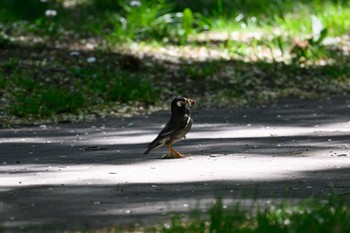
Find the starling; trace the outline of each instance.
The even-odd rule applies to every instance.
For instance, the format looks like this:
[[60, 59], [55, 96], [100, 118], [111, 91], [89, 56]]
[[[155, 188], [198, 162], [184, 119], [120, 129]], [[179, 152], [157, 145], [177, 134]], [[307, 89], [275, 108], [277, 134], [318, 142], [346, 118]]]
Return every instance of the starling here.
[[172, 100], [171, 106], [171, 118], [159, 134], [147, 147], [147, 149], [143, 154], [148, 154], [152, 149], [159, 148], [165, 144], [170, 152], [170, 156], [165, 157], [168, 158], [182, 158], [187, 156], [178, 152], [172, 148], [172, 144], [173, 144], [185, 137], [191, 128], [192, 124], [192, 119], [190, 111], [186, 108], [186, 104], [189, 104], [191, 106], [195, 104], [195, 100], [183, 97], [177, 97]]

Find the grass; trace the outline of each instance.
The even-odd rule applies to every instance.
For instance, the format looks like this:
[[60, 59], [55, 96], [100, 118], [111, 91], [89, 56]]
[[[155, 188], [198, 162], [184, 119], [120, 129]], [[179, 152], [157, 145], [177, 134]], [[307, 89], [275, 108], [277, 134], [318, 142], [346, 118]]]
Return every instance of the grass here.
[[[350, 4], [346, 1], [330, 1], [312, 0], [286, 1], [268, 0], [256, 1], [224, 0], [199, 2], [154, 0], [150, 1], [134, 1], [132, 6], [126, 1], [105, 0], [46, 1], [28, 0], [23, 3], [18, 0], [0, 0], [0, 55], [4, 58], [0, 62], [0, 126], [10, 126], [15, 122], [24, 123], [66, 120], [66, 114], [82, 118], [86, 115], [113, 112], [126, 106], [139, 107], [161, 107], [176, 95], [186, 95], [198, 99], [199, 107], [223, 107], [265, 103], [282, 97], [315, 98], [349, 94], [349, 56], [345, 54], [349, 46], [346, 37], [327, 47], [313, 35], [312, 14], [322, 23], [326, 37], [342, 36], [350, 26]], [[84, 47], [91, 42], [95, 44], [91, 50]]]
[[226, 207], [219, 198], [215, 204], [208, 212], [209, 216], [207, 219], [202, 217], [199, 213], [195, 214], [189, 221], [185, 221], [180, 218], [174, 218], [169, 227], [163, 227], [161, 232], [168, 233], [186, 232], [189, 233], [204, 233], [208, 232], [215, 233], [234, 233], [247, 232], [252, 233], [257, 232], [261, 233], [268, 232], [308, 232], [312, 233], [333, 232], [344, 233], [350, 231], [350, 209], [348, 204], [343, 200], [333, 196], [324, 201], [316, 200], [310, 200], [300, 204], [288, 204], [284, 202], [278, 205], [272, 204], [266, 207], [260, 208], [254, 213], [250, 213], [246, 210], [244, 210], [238, 205]]
[[[97, 61], [94, 65], [86, 62], [87, 58], [82, 56], [72, 57], [68, 55], [67, 62], [54, 60], [50, 62], [48, 61], [43, 64], [38, 64], [32, 61], [39, 59], [31, 56], [30, 52], [20, 59], [14, 56], [9, 56], [8, 59], [0, 63], [0, 85], [1, 89], [0, 94], [3, 98], [3, 102], [1, 110], [0, 118], [5, 119], [11, 115], [17, 118], [40, 119], [49, 119], [54, 120], [55, 117], [66, 114], [78, 115], [91, 113], [94, 111], [100, 111], [100, 107], [111, 105], [120, 102], [129, 103], [142, 100], [145, 103], [152, 103], [156, 100], [158, 91], [151, 84], [151, 83], [142, 72], [131, 72], [125, 69], [116, 69], [112, 66], [105, 66]], [[81, 60], [82, 64], [71, 65], [72, 59]], [[32, 51], [36, 56], [40, 49], [34, 48]], [[61, 68], [55, 68], [58, 63]], [[63, 57], [59, 56], [56, 58], [60, 59]], [[4, 120], [2, 123], [7, 124]], [[124, 58], [123, 62], [127, 62]]]
[[278, 1], [268, 0], [244, 2], [236, 0], [237, 1], [224, 1], [223, 6], [224, 9], [229, 9], [220, 14], [217, 14], [217, 17], [209, 18], [211, 29], [215, 31], [253, 30], [260, 29], [271, 32], [278, 29], [284, 32], [298, 37], [307, 35], [311, 33], [311, 24], [310, 15], [315, 15], [321, 19], [325, 26], [330, 29], [330, 36], [339, 36], [345, 34], [349, 25], [349, 16], [350, 11], [349, 4], [345, 1], [320, 1], [316, 0], [312, 1]]
[[[180, 37], [190, 31], [197, 32], [206, 30], [230, 32], [235, 31], [249, 31], [262, 30], [269, 33], [278, 30], [293, 36], [302, 37], [311, 33], [311, 15], [317, 16], [329, 30], [329, 36], [340, 36], [346, 33], [349, 26], [350, 5], [346, 1], [322, 1], [318, 0], [308, 1], [303, 0], [295, 1], [280, 1], [274, 0], [252, 1], [245, 3], [239, 0], [229, 1], [218, 1], [211, 3], [189, 3], [185, 5], [180, 1], [176, 3], [172, 3], [162, 0], [147, 1], [141, 0], [133, 6], [129, 5], [127, 1], [122, 0], [116, 1], [108, 0], [103, 3], [93, 0], [77, 0], [72, 2], [76, 4], [70, 7], [65, 6], [62, 1], [49, 1], [45, 2], [32, 0], [28, 0], [25, 4], [19, 4], [18, 0], [9, 1], [1, 0], [0, 5], [2, 12], [0, 20], [5, 28], [11, 28], [12, 33], [24, 31], [50, 35], [55, 37], [59, 36], [61, 31], [73, 32], [80, 35], [104, 35], [115, 42], [135, 40], [157, 40], [161, 41], [166, 38], [171, 40], [175, 37]], [[45, 12], [49, 9], [55, 9], [58, 14], [54, 16], [46, 16]], [[190, 9], [194, 12], [194, 17], [187, 13]], [[178, 38], [174, 41], [180, 42], [182, 39]], [[87, 24], [86, 18], [90, 19]], [[15, 29], [13, 23], [17, 24]]]
[[59, 89], [51, 86], [47, 86], [42, 89], [35, 89], [32, 93], [28, 94], [24, 93], [17, 94], [14, 98], [15, 98], [14, 104], [9, 106], [9, 112], [16, 116], [23, 117], [30, 115], [38, 117], [47, 117], [53, 114], [68, 113], [77, 113], [78, 109], [82, 108], [84, 105], [84, 100], [82, 96], [78, 93], [70, 92], [66, 90]]
[[238, 202], [234, 204], [228, 205], [224, 204], [221, 198], [216, 199], [215, 204], [204, 211], [197, 208], [193, 209], [190, 213], [173, 215], [167, 223], [150, 227], [135, 226], [126, 228], [115, 227], [106, 229], [82, 231], [91, 233], [128, 232], [148, 232], [171, 233], [269, 233], [273, 232], [286, 233], [297, 233], [301, 232], [316, 233], [345, 233], [350, 231], [350, 209], [349, 202], [341, 196], [332, 193], [328, 198], [322, 199], [307, 199], [293, 204], [287, 201], [277, 202], [253, 203], [249, 206], [243, 205]]

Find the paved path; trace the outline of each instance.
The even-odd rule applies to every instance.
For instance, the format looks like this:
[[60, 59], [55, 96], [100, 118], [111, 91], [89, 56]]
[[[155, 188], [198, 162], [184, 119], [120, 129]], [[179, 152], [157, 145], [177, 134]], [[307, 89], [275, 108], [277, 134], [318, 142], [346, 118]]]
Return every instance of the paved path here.
[[345, 99], [335, 99], [331, 101], [287, 101], [265, 107], [215, 110], [194, 110], [194, 125], [186, 140], [175, 144], [175, 148], [192, 156], [184, 159], [166, 160], [160, 158], [167, 152], [165, 148], [156, 150], [148, 155], [143, 155], [147, 143], [153, 139], [170, 116], [167, 112], [125, 119], [101, 119], [91, 123], [48, 125], [0, 130], [0, 223], [6, 232], [17, 232], [24, 229], [38, 233], [38, 229], [54, 230], [91, 228], [140, 222], [150, 224], [169, 218], [172, 213], [185, 212], [192, 208], [199, 199], [202, 208], [207, 208], [219, 194], [228, 200], [239, 199], [250, 200], [255, 196], [262, 201], [282, 198], [298, 199], [326, 195], [333, 187], [344, 196], [349, 197], [350, 185], [350, 133], [349, 102]]

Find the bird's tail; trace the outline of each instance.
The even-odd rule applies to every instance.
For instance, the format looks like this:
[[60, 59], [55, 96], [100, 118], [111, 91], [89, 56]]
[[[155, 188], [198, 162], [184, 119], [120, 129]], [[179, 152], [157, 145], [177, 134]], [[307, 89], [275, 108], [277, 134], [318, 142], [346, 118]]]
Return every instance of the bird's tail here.
[[142, 154], [147, 154], [153, 149], [150, 145], [145, 152]]
[[144, 153], [144, 154], [148, 154], [151, 150], [156, 148], [160, 146], [161, 144], [155, 140], [156, 141], [151, 142], [147, 147], [147, 149]]

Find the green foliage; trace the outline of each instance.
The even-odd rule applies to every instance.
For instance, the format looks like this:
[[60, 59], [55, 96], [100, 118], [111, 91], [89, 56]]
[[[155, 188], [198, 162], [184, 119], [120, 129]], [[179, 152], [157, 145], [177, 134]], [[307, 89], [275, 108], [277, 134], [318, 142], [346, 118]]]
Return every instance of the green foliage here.
[[210, 223], [209, 228], [209, 232], [214, 233], [232, 232], [233, 229], [239, 229], [243, 223], [247, 220], [247, 214], [244, 214], [240, 209], [238, 205], [230, 207], [229, 210], [225, 210], [224, 207], [223, 203], [221, 199], [217, 199], [217, 200], [214, 206], [209, 210], [209, 214], [210, 218], [209, 221]]
[[[260, 103], [283, 96], [314, 97], [318, 94], [323, 95], [349, 93], [347, 57], [341, 47], [347, 45], [345, 36], [331, 48], [323, 45], [326, 38], [342, 35], [350, 28], [350, 5], [348, 1], [333, 1], [311, 0], [290, 1], [272, 0], [250, 1], [234, 0], [192, 1], [144, 0], [135, 1], [123, 0], [80, 0], [76, 1], [0, 0], [0, 45], [2, 58], [0, 62], [0, 79], [1, 109], [23, 117], [27, 114], [45, 118], [55, 114], [88, 112], [96, 106], [109, 106], [115, 102], [126, 103], [132, 101], [153, 104], [158, 98], [167, 99], [171, 93], [182, 91], [189, 93], [194, 90], [205, 106], [227, 106]], [[129, 47], [129, 42], [141, 42], [137, 48], [145, 49], [161, 61], [156, 64], [146, 56], [140, 63], [152, 68], [143, 70], [118, 63], [118, 56], [106, 58], [121, 47]], [[91, 51], [79, 51], [80, 55], [70, 57], [70, 49], [85, 45], [85, 40], [108, 45]], [[175, 54], [173, 58], [181, 60], [179, 64], [167, 64], [162, 59], [169, 54]], [[87, 63], [85, 53], [96, 56], [101, 54], [96, 63]], [[45, 98], [57, 99], [61, 94], [70, 97], [51, 103], [46, 103]], [[48, 10], [55, 10], [58, 15], [50, 16], [44, 13]], [[59, 49], [41, 48], [47, 42]], [[174, 45], [185, 45], [191, 41], [191, 46], [175, 47]], [[186, 57], [193, 55], [193, 59], [189, 63]], [[200, 34], [203, 30], [210, 30], [212, 32]], [[160, 50], [158, 45], [169, 45]], [[232, 60], [226, 63], [221, 57]], [[313, 15], [315, 20], [305, 20]], [[43, 44], [35, 43], [31, 41], [42, 41]], [[35, 107], [25, 109], [30, 104]], [[293, 48], [294, 41], [299, 45]], [[74, 5], [65, 6], [68, 2]], [[100, 37], [108, 38], [107, 42]], [[52, 71], [59, 67], [60, 71]], [[27, 52], [27, 58], [22, 57]]]
[[82, 84], [81, 88], [89, 95], [95, 97], [91, 101], [97, 100], [102, 98], [106, 101], [119, 101], [123, 102], [134, 101], [142, 101], [148, 103], [152, 103], [156, 100], [158, 93], [150, 81], [145, 78], [142, 74], [138, 73], [132, 73], [128, 71], [119, 71], [117, 70], [113, 71], [102, 69], [98, 66], [96, 67], [90, 67], [83, 69], [76, 67], [70, 68], [71, 72], [78, 75], [82, 78]]
[[2, 90], [2, 89], [6, 87], [7, 83], [7, 81], [4, 74], [2, 73], [0, 73], [0, 94]]
[[[324, 1], [318, 0], [308, 1], [304, 0], [298, 1], [265, 0], [257, 1], [226, 0], [208, 1], [201, 1], [199, 5], [197, 1], [178, 1], [174, 2], [163, 0], [153, 0], [149, 1], [143, 0], [136, 1], [120, 0], [109, 0], [103, 1], [91, 0], [77, 1], [77, 6], [70, 8], [64, 7], [63, 1], [13, 0], [0, 0], [0, 22], [9, 27], [11, 22], [16, 22], [16, 29], [20, 35], [25, 31], [46, 34], [53, 37], [58, 37], [61, 32], [73, 31], [81, 35], [101, 35], [108, 39], [113, 44], [119, 41], [131, 41], [138, 40], [174, 42], [184, 44], [189, 34], [210, 28], [215, 31], [238, 30], [253, 30], [260, 28], [269, 31], [278, 29], [294, 36], [304, 35], [310, 32], [311, 23], [300, 19], [306, 18], [315, 15], [323, 22], [329, 36], [337, 36], [346, 33], [350, 25], [349, 17], [350, 13], [350, 7], [348, 1]], [[45, 11], [50, 9], [57, 10], [57, 16], [49, 17], [45, 15]]]
[[278, 205], [273, 204], [264, 208], [262, 211], [258, 209], [255, 214], [251, 214], [251, 210], [244, 210], [239, 204], [229, 207], [224, 206], [222, 200], [218, 199], [213, 207], [210, 208], [208, 212], [209, 216], [208, 220], [198, 218], [185, 221], [178, 216], [172, 219], [171, 225], [167, 228], [163, 227], [161, 232], [168, 233], [176, 233], [180, 232], [193, 233], [204, 233], [208, 232], [213, 233], [255, 233], [284, 232], [288, 233], [299, 232], [326, 233], [332, 232], [343, 233], [350, 231], [350, 208], [349, 204], [339, 197], [332, 196], [327, 200], [311, 200], [298, 204], [288, 204], [284, 202]]
[[47, 2], [35, 0], [24, 0], [26, 1], [18, 0], [0, 0], [0, 21], [4, 21], [8, 20], [12, 21], [27, 20], [34, 20], [38, 18], [43, 16], [46, 9], [48, 9], [49, 3]]
[[193, 25], [194, 19], [193, 14], [190, 8], [185, 8], [183, 12], [183, 16], [182, 23], [183, 30], [182, 35], [180, 40], [182, 44], [185, 44], [187, 42], [188, 36], [192, 33], [193, 29]]
[[12, 104], [6, 107], [5, 110], [14, 115], [21, 117], [32, 116], [40, 118], [45, 118], [55, 114], [66, 113], [77, 113], [78, 110], [84, 106], [84, 97], [78, 92], [60, 88], [55, 86], [42, 83], [41, 86], [30, 74], [16, 73], [12, 73], [9, 78], [4, 81], [2, 86], [5, 91], [13, 90], [11, 97]]
[[208, 23], [205, 18], [200, 14], [192, 12], [190, 8], [185, 8], [183, 12], [169, 13], [158, 19], [157, 24], [157, 31], [161, 33], [159, 33], [159, 38], [166, 42], [177, 43], [183, 45], [187, 43], [189, 35], [194, 33], [194, 31], [202, 31], [206, 27]]
[[123, 10], [121, 13], [115, 15], [115, 29], [112, 35], [111, 39], [117, 40], [124, 40], [129, 39], [133, 40], [140, 39], [144, 39], [150, 36], [157, 36], [158, 32], [158, 28], [167, 22], [158, 20], [167, 13], [171, 11], [173, 5], [164, 0], [160, 0], [150, 1], [144, 0], [128, 2], [123, 0], [118, 0], [119, 4]]
[[6, 70], [4, 71], [15, 71], [18, 66], [20, 62], [20, 59], [17, 57], [12, 57], [8, 58], [4, 63], [1, 64], [0, 62], [2, 68]]
[[[48, 86], [39, 89], [35, 89], [30, 93], [20, 93], [16, 94], [16, 101], [14, 101], [14, 104], [9, 107], [9, 111], [13, 114], [20, 117], [25, 117], [29, 115], [42, 118], [48, 117], [54, 114], [65, 113], [77, 113], [77, 110], [84, 106], [84, 101], [83, 96], [79, 93], [75, 92], [71, 92], [67, 90], [59, 89], [55, 87]], [[31, 83], [27, 81], [28, 89], [33, 87]]]
[[[69, 78], [46, 73], [41, 74], [31, 70], [22, 69], [18, 69], [21, 65], [18, 58], [10, 58], [0, 66], [0, 85], [0, 95], [6, 95], [6, 102], [2, 109], [8, 114], [23, 118], [31, 116], [37, 119], [46, 119], [56, 115], [70, 113], [68, 114], [88, 113], [93, 110], [94, 105], [108, 104], [117, 101], [121, 102], [138, 101], [145, 103], [154, 103], [158, 96], [158, 92], [149, 80], [142, 74], [116, 69], [112, 69], [94, 64], [83, 66], [75, 66], [67, 67], [67, 73]], [[49, 74], [50, 78], [46, 78]]]
[[201, 64], [194, 64], [185, 67], [185, 71], [191, 78], [201, 80], [205, 80], [206, 78], [210, 78], [215, 72], [221, 68], [221, 62], [219, 61], [217, 62], [205, 62]]
[[291, 206], [284, 203], [280, 206], [275, 206], [273, 205], [266, 209], [262, 212], [258, 212], [257, 219], [257, 225], [256, 232], [316, 232], [337, 232], [341, 233], [350, 231], [350, 224], [347, 220], [350, 216], [350, 212], [349, 205], [345, 204], [344, 200], [333, 197], [330, 197], [330, 199], [326, 201], [311, 201], [305, 204], [298, 206]]
[[199, 29], [203, 25], [201, 15], [193, 13], [190, 8], [186, 8], [181, 12], [171, 12], [174, 6], [174, 4], [169, 3], [169, 1], [162, 0], [152, 1], [133, 1], [135, 5], [131, 5], [123, 0], [118, 0], [119, 3], [123, 10], [122, 12], [115, 15], [114, 32], [108, 37], [109, 41], [116, 42], [130, 40], [148, 40], [152, 39], [175, 42], [182, 44], [187, 43], [188, 36], [193, 32], [195, 23]]
[[217, 13], [218, 15], [222, 15], [223, 13], [223, 2], [224, 1], [220, 0], [215, 1], [217, 2]]
[[0, 49], [7, 48], [11, 47], [13, 44], [7, 35], [6, 35], [0, 31]]
[[[232, 1], [222, 1], [225, 6], [223, 10], [222, 14], [214, 13], [207, 15], [210, 21], [212, 31], [213, 30], [225, 31], [230, 30], [254, 30], [257, 28], [261, 28], [265, 30], [272, 31], [278, 29], [286, 33], [299, 37], [310, 32], [311, 27], [311, 23], [301, 19], [309, 18], [312, 15], [317, 15], [324, 24], [325, 28], [328, 28], [328, 35], [333, 36], [337, 36], [342, 35], [346, 32], [350, 25], [349, 17], [350, 13], [350, 6], [348, 1], [326, 1], [316, 0], [310, 1], [306, 0], [294, 1], [266, 0], [254, 1], [248, 1], [234, 0]], [[216, 1], [216, 5], [209, 5], [205, 8], [212, 9], [219, 9], [220, 3]]]
[[323, 41], [326, 37], [328, 33], [328, 29], [324, 27], [320, 19], [313, 15], [311, 17], [312, 35], [311, 37], [303, 41], [296, 42], [291, 52], [293, 56], [293, 61], [294, 63], [299, 62], [303, 62], [304, 60], [302, 59], [309, 60], [315, 60], [319, 59], [322, 55], [326, 53], [325, 47], [324, 47], [322, 43]]
[[123, 74], [123, 76], [115, 80], [112, 84], [108, 93], [108, 98], [111, 100], [118, 100], [124, 102], [129, 101], [133, 101], [142, 100], [146, 102], [154, 102], [156, 99], [157, 93], [153, 87], [151, 82], [147, 81], [142, 77], [138, 75]]

